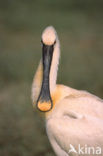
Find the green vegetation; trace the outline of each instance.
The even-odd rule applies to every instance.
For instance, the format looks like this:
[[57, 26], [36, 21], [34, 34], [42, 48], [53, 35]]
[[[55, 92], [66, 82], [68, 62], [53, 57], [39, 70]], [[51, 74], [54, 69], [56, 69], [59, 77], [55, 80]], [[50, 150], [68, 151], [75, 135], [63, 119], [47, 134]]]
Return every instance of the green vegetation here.
[[41, 47], [40, 42], [41, 34], [44, 28], [49, 25], [53, 25], [56, 29], [58, 33], [61, 43], [61, 55], [58, 78], [58, 83], [62, 83], [78, 89], [87, 90], [92, 93], [102, 98], [103, 98], [103, 28], [103, 4], [102, 0], [87, 0], [85, 1], [81, 0], [75, 1], [77, 0], [62, 1], [64, 0], [43, 0], [31, 0], [27, 1], [19, 0], [18, 1], [14, 0], [0, 0], [0, 156], [54, 156], [54, 154], [49, 143], [45, 130], [45, 125], [43, 120], [36, 111], [33, 111], [31, 99], [31, 88], [33, 76], [36, 70], [39, 61], [41, 56]]

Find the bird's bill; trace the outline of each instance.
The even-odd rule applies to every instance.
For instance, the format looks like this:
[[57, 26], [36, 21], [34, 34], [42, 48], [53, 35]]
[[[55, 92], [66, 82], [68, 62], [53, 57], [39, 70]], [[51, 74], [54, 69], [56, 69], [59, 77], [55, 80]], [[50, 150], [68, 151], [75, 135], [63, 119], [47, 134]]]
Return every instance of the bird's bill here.
[[42, 85], [39, 97], [37, 101], [37, 108], [41, 111], [46, 112], [51, 110], [53, 105], [52, 102], [52, 100], [50, 94], [49, 78], [51, 63], [52, 62], [53, 50], [54, 49], [52, 44], [50, 47], [49, 45], [45, 45], [43, 44], [42, 52], [42, 56], [43, 70], [43, 78]]
[[45, 101], [43, 102], [39, 101], [37, 107], [38, 105], [38, 108], [40, 111], [45, 112], [50, 111], [52, 109], [52, 105], [51, 101]]

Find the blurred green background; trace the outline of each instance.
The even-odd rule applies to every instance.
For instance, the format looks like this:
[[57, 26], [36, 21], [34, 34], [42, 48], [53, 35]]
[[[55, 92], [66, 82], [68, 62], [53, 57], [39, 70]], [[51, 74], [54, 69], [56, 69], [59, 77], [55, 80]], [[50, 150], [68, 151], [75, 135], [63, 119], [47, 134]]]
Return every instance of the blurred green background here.
[[58, 33], [61, 43], [61, 56], [58, 77], [58, 83], [62, 83], [78, 89], [87, 90], [92, 93], [102, 98], [103, 98], [103, 1], [101, 0], [40, 0], [0, 0], [0, 156], [53, 156], [55, 155], [52, 150], [45, 132], [45, 125], [43, 119], [34, 111], [32, 107], [31, 96], [31, 87], [33, 76], [36, 70], [39, 61], [41, 56], [41, 34], [44, 28], [49, 25], [53, 25], [56, 29]]

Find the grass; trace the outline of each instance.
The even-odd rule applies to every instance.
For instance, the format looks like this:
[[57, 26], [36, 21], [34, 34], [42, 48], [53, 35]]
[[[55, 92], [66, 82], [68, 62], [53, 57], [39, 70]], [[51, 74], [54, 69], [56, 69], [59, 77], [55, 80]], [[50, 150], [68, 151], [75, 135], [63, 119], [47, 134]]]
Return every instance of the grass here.
[[54, 156], [54, 154], [49, 143], [45, 130], [45, 125], [43, 120], [36, 111], [33, 111], [31, 99], [31, 87], [33, 76], [36, 70], [39, 61], [41, 56], [41, 50], [40, 41], [42, 30], [48, 25], [54, 25], [58, 33], [61, 43], [61, 55], [59, 71], [58, 76], [58, 83], [62, 83], [78, 89], [87, 90], [92, 93], [102, 98], [103, 98], [103, 74], [102, 70], [103, 64], [103, 37], [102, 6], [102, 1], [97, 2], [92, 0], [93, 5], [88, 1], [84, 4], [79, 0], [77, 4], [75, 0], [74, 1], [64, 2], [62, 0], [58, 1], [58, 0], [50, 2], [46, 0], [43, 2], [40, 0], [35, 2], [31, 0], [30, 3], [21, 1], [6, 1], [0, 1], [0, 16], [1, 20], [0, 31], [0, 96], [0, 156]]

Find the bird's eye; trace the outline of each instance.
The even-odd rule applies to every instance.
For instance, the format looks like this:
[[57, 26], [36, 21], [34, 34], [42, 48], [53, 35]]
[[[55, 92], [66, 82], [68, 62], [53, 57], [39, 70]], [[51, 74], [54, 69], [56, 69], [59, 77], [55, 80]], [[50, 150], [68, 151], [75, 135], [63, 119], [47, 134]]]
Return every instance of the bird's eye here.
[[53, 45], [57, 44], [56, 43], [56, 40], [55, 40]]
[[43, 43], [42, 38], [41, 40], [42, 45]]

